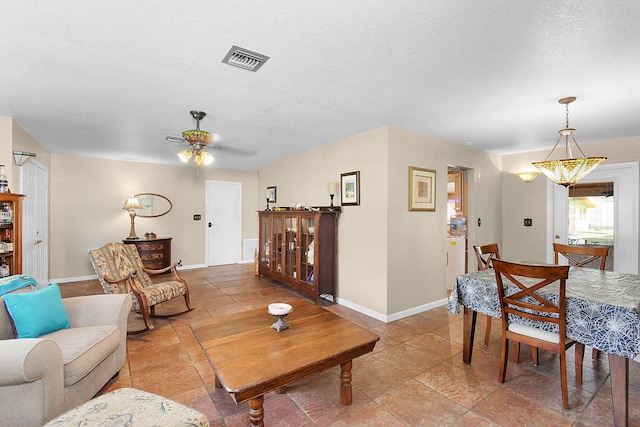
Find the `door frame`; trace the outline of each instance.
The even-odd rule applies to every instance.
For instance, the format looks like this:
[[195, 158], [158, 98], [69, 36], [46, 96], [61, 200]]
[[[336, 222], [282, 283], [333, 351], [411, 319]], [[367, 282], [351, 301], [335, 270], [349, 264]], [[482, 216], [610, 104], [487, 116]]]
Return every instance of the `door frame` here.
[[[639, 162], [627, 162], [600, 165], [584, 179], [580, 183], [613, 181], [614, 185], [615, 204], [614, 209], [614, 271], [625, 273], [638, 274], [638, 257], [639, 241], [638, 236], [639, 214], [638, 208], [639, 192]], [[548, 179], [547, 187], [548, 201], [547, 219], [548, 229], [547, 262], [554, 263], [553, 242], [566, 244], [568, 231], [568, 212], [568, 190]]]

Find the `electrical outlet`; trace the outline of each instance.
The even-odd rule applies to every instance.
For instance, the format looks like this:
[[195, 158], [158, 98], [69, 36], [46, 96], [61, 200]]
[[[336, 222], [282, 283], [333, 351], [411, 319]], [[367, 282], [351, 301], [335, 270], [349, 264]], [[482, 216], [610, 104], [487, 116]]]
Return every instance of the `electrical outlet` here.
[[524, 226], [530, 227], [531, 225], [532, 227], [532, 219], [530, 218], [525, 218], [524, 221]]
[[196, 221], [201, 220], [201, 214], [194, 214], [193, 217], [194, 220]]

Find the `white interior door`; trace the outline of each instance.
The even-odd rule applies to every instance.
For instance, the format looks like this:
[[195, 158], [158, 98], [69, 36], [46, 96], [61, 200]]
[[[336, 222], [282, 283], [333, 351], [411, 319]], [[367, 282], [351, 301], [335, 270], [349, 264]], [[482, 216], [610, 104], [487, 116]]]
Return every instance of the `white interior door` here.
[[33, 277], [40, 285], [48, 284], [49, 280], [48, 259], [48, 172], [47, 168], [37, 162], [32, 160], [21, 167], [21, 191], [25, 196], [23, 204], [23, 230], [22, 234], [23, 244], [23, 273]]
[[205, 223], [207, 236], [206, 241], [207, 262], [208, 266], [238, 263], [242, 258], [241, 250], [242, 188], [242, 184], [238, 182], [206, 181], [206, 208]]
[[[631, 162], [606, 165], [600, 165], [579, 183], [598, 182], [614, 182], [614, 204], [614, 271], [626, 273], [638, 274], [638, 232], [639, 168], [638, 162]], [[553, 263], [553, 248], [552, 243], [567, 243], [568, 227], [568, 192], [566, 188], [556, 184], [549, 180], [552, 190], [552, 209], [549, 245], [547, 252], [547, 261]]]

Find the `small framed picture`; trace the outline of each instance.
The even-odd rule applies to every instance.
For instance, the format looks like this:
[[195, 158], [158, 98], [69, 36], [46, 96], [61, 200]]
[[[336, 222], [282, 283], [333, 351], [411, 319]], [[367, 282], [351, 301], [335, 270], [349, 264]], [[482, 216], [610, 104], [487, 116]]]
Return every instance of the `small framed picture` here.
[[270, 186], [272, 187], [267, 187], [265, 194], [265, 196], [268, 202], [271, 203], [275, 203], [276, 201], [276, 186]]
[[434, 170], [409, 166], [409, 211], [435, 211], [436, 183], [436, 171]]
[[341, 174], [341, 206], [360, 205], [360, 172], [358, 171]]

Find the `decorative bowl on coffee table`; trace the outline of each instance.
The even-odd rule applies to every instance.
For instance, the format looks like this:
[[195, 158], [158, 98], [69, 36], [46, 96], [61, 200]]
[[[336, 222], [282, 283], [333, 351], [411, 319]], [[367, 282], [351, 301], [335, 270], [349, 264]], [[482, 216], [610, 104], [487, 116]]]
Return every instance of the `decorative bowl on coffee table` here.
[[268, 305], [268, 313], [278, 318], [278, 320], [270, 326], [275, 329], [279, 332], [284, 329], [291, 328], [289, 324], [284, 321], [284, 317], [285, 317], [292, 312], [292, 306], [288, 304], [284, 303], [273, 303]]

